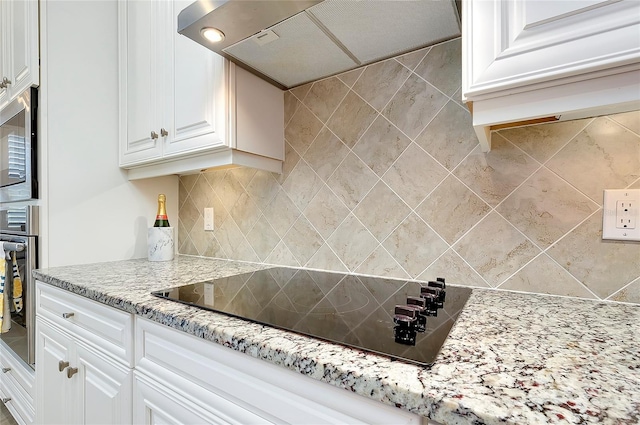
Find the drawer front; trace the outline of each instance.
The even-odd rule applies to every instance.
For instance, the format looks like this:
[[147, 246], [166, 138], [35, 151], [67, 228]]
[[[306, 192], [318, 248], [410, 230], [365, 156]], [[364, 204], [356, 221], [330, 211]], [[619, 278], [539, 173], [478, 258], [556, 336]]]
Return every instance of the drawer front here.
[[0, 397], [4, 399], [8, 398], [9, 400], [4, 404], [11, 413], [18, 424], [25, 424], [30, 425], [34, 422], [35, 414], [32, 398], [25, 394], [20, 388], [20, 386], [16, 380], [10, 375], [3, 375], [0, 381]]
[[332, 386], [278, 366], [188, 334], [136, 316], [136, 370], [147, 375], [171, 381], [171, 375], [179, 376], [224, 398], [270, 422], [280, 423], [349, 424], [361, 423], [372, 424], [420, 424], [423, 418], [410, 413]]
[[32, 404], [34, 395], [35, 371], [26, 365], [4, 346], [0, 342], [0, 365], [2, 373], [0, 373], [0, 379], [5, 379], [5, 377], [11, 377], [30, 404]]
[[92, 344], [100, 350], [132, 367], [133, 363], [133, 315], [41, 282], [37, 282], [36, 291], [36, 314], [57, 324], [70, 333]]

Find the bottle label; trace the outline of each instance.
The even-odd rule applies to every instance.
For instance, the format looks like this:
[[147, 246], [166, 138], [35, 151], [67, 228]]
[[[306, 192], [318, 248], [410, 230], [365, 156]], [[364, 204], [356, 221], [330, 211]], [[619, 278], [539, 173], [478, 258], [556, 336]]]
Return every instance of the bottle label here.
[[157, 215], [156, 218], [156, 220], [168, 220], [168, 216], [166, 215]]

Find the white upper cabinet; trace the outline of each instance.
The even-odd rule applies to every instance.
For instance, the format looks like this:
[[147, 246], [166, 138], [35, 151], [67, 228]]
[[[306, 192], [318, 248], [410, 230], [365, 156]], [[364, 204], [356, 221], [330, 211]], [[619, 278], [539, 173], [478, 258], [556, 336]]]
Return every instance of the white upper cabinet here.
[[2, 0], [0, 4], [0, 109], [29, 87], [39, 85], [38, 24], [38, 2], [30, 0], [16, 0], [6, 1]]
[[474, 126], [485, 151], [490, 149], [490, 133], [492, 126], [550, 120], [566, 120], [640, 109], [640, 4], [635, 0], [573, 0], [569, 1], [493, 0], [493, 1], [463, 1], [463, 100], [472, 104]]
[[120, 166], [129, 169], [130, 179], [195, 172], [207, 168], [233, 164], [246, 165], [280, 173], [284, 157], [283, 92], [232, 64], [213, 52], [177, 33], [177, 14], [192, 1], [161, 2], [145, 0], [119, 2], [120, 90]]

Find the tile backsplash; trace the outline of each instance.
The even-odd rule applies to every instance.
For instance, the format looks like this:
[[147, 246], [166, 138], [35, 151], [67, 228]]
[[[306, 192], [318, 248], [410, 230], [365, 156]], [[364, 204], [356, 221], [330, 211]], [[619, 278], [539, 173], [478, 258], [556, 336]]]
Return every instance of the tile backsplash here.
[[[482, 154], [472, 127], [470, 114], [460, 101], [460, 39], [450, 41], [290, 90], [285, 93], [286, 155], [283, 175], [245, 168], [228, 169], [180, 177], [179, 191], [179, 253], [408, 279], [429, 280], [441, 275], [454, 284], [640, 303], [640, 244], [601, 240], [603, 189], [640, 188], [640, 112], [503, 130], [493, 134], [492, 152]], [[203, 208], [214, 207], [215, 232], [203, 231]]]

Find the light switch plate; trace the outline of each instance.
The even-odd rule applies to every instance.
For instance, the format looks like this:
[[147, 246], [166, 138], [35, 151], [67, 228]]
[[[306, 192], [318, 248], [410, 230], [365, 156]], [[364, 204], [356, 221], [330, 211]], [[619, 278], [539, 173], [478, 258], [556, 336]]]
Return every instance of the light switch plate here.
[[204, 230], [207, 231], [213, 231], [214, 229], [214, 209], [212, 208], [204, 208]]
[[604, 190], [603, 213], [603, 227], [602, 238], [609, 240], [634, 241], [640, 241], [640, 189], [615, 189], [615, 190]]

